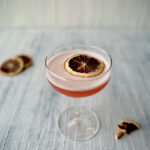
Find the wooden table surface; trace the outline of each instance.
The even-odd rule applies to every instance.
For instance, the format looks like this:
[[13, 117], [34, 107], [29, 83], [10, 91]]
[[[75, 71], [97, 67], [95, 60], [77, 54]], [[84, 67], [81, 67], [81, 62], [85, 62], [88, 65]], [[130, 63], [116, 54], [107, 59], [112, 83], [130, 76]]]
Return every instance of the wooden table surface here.
[[[28, 54], [33, 57], [34, 65], [17, 76], [9, 77], [0, 76], [0, 150], [149, 150], [150, 148], [150, 29], [56, 29], [58, 28], [50, 29], [5, 29], [0, 28], [0, 64], [9, 57], [24, 53]], [[44, 59], [47, 54], [58, 46], [66, 44], [79, 44], [79, 43], [99, 46], [109, 51], [113, 60], [112, 77], [111, 81], [103, 91], [93, 96], [80, 100], [67, 97], [58, 93], [50, 86], [45, 77]], [[88, 106], [96, 111], [100, 119], [101, 128], [96, 136], [90, 140], [83, 142], [77, 142], [66, 139], [59, 131], [57, 123], [60, 113], [70, 106], [76, 105], [78, 104]], [[115, 135], [117, 131], [115, 127], [122, 119], [129, 119], [137, 121], [141, 126], [140, 130], [137, 131], [128, 136], [126, 135], [120, 140], [115, 140]]]

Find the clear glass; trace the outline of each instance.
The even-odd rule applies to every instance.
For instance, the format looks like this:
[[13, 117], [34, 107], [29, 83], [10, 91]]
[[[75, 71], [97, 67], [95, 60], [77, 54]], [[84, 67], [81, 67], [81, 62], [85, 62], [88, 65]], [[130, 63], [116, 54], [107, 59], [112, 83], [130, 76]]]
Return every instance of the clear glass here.
[[[64, 95], [77, 98], [90, 96], [98, 92], [104, 88], [108, 83], [110, 81], [112, 64], [112, 60], [110, 55], [104, 50], [100, 48], [94, 46], [82, 45], [68, 45], [66, 46], [62, 46], [54, 50], [46, 57], [45, 62], [46, 72], [46, 76], [49, 82], [53, 88]], [[63, 53], [68, 53], [68, 52], [72, 54], [78, 53], [79, 50], [80, 54], [82, 50], [84, 54], [84, 52], [87, 53], [93, 53], [104, 58], [107, 63], [107, 66], [105, 63], [105, 69], [101, 74], [91, 78], [77, 78], [75, 77], [70, 79], [60, 74], [57, 74], [49, 65], [50, 60], [56, 56]], [[87, 140], [93, 137], [98, 131], [100, 126], [98, 117], [97, 116], [95, 112], [83, 106], [77, 106], [69, 108], [60, 115], [58, 122], [59, 127], [61, 131], [64, 135], [70, 139], [80, 141]], [[56, 64], [56, 68], [56, 69], [60, 69], [57, 66]]]

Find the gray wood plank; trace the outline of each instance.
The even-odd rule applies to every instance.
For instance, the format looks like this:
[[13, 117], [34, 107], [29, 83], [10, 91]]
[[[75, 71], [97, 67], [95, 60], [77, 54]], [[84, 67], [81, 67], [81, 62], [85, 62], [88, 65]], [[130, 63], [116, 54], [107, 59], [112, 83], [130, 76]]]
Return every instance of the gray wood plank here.
[[[14, 77], [8, 77], [0, 76], [0, 149], [7, 150], [44, 150], [48, 149], [53, 150], [126, 150], [149, 150], [150, 145], [149, 141], [150, 137], [150, 132], [149, 128], [150, 122], [150, 99], [149, 101], [150, 93], [150, 30], [148, 29], [90, 29], [61, 29], [57, 28], [51, 29], [0, 29], [0, 63], [7, 58], [22, 53], [27, 53], [33, 57], [34, 65], [21, 74]], [[70, 44], [74, 43], [91, 44], [104, 48], [111, 53], [113, 60], [113, 71], [111, 81], [105, 89], [97, 94], [88, 98], [84, 98], [79, 102], [56, 92], [48, 83], [45, 77], [44, 59], [47, 54], [59, 45]], [[88, 141], [84, 142], [76, 142], [66, 139], [60, 132], [57, 125], [58, 115], [69, 106], [77, 105], [75, 104], [82, 104], [88, 106], [96, 111], [100, 119], [101, 127], [99, 133], [95, 137]], [[137, 121], [141, 124], [141, 129], [129, 136], [124, 136], [120, 141], [116, 141], [114, 136], [117, 132], [115, 125], [120, 122], [121, 119], [129, 119]]]

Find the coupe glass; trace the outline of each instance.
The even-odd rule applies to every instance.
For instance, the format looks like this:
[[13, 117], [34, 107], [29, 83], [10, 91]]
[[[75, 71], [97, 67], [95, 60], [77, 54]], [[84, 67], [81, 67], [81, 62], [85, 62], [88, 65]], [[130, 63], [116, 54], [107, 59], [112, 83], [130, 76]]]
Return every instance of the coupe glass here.
[[[46, 76], [49, 82], [54, 89], [63, 94], [68, 96], [77, 98], [90, 96], [98, 92], [104, 88], [108, 83], [110, 81], [112, 64], [112, 60], [110, 55], [104, 50], [100, 48], [94, 46], [82, 45], [68, 45], [66, 46], [62, 46], [54, 50], [52, 50], [46, 58], [45, 61], [46, 72]], [[80, 80], [78, 78], [70, 79], [64, 77], [63, 74], [61, 75], [56, 74], [49, 66], [49, 63], [51, 59], [58, 55], [69, 51], [73, 54], [78, 50], [83, 50], [86, 52], [91, 52], [96, 54], [104, 58], [107, 63], [107, 68], [99, 75], [91, 78]], [[100, 126], [98, 117], [97, 116], [95, 112], [83, 106], [75, 106], [70, 108], [69, 108], [62, 113], [59, 118], [58, 123], [60, 129], [63, 134], [70, 139], [80, 141], [87, 140], [93, 137], [98, 131]], [[72, 90], [73, 89], [72, 85], [78, 85], [80, 84], [81, 85], [78, 89]], [[62, 88], [61, 85], [65, 85], [69, 87], [67, 88]], [[93, 88], [94, 84], [96, 84], [97, 85]], [[60, 69], [57, 66], [56, 67], [56, 69]]]

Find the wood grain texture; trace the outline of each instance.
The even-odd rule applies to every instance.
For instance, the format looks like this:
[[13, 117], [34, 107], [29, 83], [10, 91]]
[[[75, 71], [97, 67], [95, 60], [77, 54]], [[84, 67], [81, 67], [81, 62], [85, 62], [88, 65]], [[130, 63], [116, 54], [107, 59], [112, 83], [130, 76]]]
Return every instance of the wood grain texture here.
[[150, 21], [149, 17], [150, 11], [150, 1], [148, 0], [90, 0], [10, 0], [0, 0], [0, 27], [150, 27]]
[[[7, 58], [21, 53], [25, 53], [31, 55], [34, 61], [34, 65], [19, 75], [12, 77], [8, 77], [0, 76], [0, 150], [75, 150], [149, 150], [150, 144], [150, 108], [149, 110], [150, 102], [150, 30], [120, 29], [60, 29], [54, 28], [56, 29], [17, 29], [13, 30], [9, 29], [0, 29], [0, 63]], [[74, 44], [72, 43], [92, 44], [103, 48], [109, 51], [113, 59], [113, 72], [111, 81], [105, 89], [97, 94], [88, 98], [84, 98], [80, 101], [62, 95], [56, 92], [48, 83], [45, 77], [44, 59], [46, 55], [55, 48], [63, 44]], [[98, 134], [90, 140], [85, 142], [76, 142], [66, 139], [60, 132], [57, 125], [58, 117], [60, 113], [70, 106], [77, 105], [75, 104], [80, 104], [88, 106], [96, 111], [100, 119], [101, 127]], [[141, 125], [141, 129], [133, 133], [129, 136], [125, 136], [119, 141], [115, 141], [115, 135], [117, 131], [115, 127], [122, 119], [129, 119], [137, 121]]]

